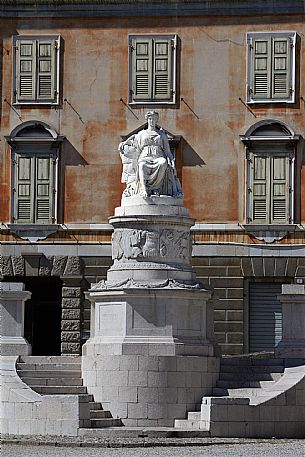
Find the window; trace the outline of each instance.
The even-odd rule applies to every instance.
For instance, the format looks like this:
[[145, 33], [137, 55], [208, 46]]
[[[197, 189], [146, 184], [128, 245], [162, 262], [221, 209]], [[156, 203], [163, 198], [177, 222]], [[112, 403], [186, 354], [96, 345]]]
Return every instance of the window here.
[[52, 224], [56, 222], [57, 204], [57, 177], [59, 149], [59, 143], [63, 140], [55, 132], [42, 123], [37, 123], [31, 121], [23, 124], [15, 129], [10, 136], [6, 138], [11, 147], [12, 169], [11, 183], [12, 193], [11, 210], [13, 224]]
[[130, 36], [129, 41], [129, 103], [175, 103], [176, 95], [176, 59], [177, 37], [165, 35], [163, 36]]
[[14, 212], [14, 222], [19, 223], [50, 223], [54, 222], [53, 196], [54, 182], [54, 170], [53, 157], [49, 154], [38, 153], [34, 154], [28, 152], [15, 154], [15, 163]]
[[41, 36], [16, 36], [14, 39], [14, 67], [13, 65], [14, 75], [13, 100], [15, 104], [59, 104], [59, 55], [60, 41], [59, 37]]
[[294, 169], [296, 150], [296, 146], [299, 136], [293, 134], [288, 128], [278, 121], [273, 121], [262, 121], [252, 127], [246, 135], [241, 137], [247, 148], [246, 154], [247, 162], [247, 180], [246, 185], [247, 191], [246, 205], [247, 203], [247, 223], [252, 224], [273, 224], [277, 225], [284, 224], [292, 224], [294, 214]]
[[254, 103], [279, 102], [292, 103], [295, 101], [295, 56], [296, 32], [272, 32], [274, 33], [257, 32], [257, 33], [247, 33], [248, 58], [247, 65], [247, 103]]
[[289, 223], [290, 219], [290, 204], [289, 200], [290, 190], [290, 156], [276, 150], [271, 154], [264, 152], [250, 152], [248, 158], [250, 170], [250, 185], [248, 191], [251, 195], [249, 202], [250, 208], [250, 212], [249, 216], [250, 222], [257, 223], [273, 224], [280, 223]]

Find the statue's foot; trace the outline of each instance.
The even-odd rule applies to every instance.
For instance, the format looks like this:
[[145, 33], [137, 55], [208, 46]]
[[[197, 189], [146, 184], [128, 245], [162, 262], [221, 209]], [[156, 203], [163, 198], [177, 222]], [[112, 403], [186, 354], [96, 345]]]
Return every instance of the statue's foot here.
[[149, 196], [147, 192], [146, 191], [142, 191], [140, 194], [141, 197], [145, 199], [149, 198]]

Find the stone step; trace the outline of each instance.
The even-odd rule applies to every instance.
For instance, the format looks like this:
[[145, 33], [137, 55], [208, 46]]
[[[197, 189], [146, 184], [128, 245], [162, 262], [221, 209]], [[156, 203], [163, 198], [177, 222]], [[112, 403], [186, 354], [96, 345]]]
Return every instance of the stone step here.
[[43, 395], [71, 395], [86, 394], [88, 389], [84, 386], [46, 386], [32, 385], [31, 388], [38, 393], [42, 394]]
[[99, 439], [110, 439], [114, 440], [120, 438], [126, 438], [126, 439], [143, 437], [144, 436], [148, 438], [167, 438], [171, 437], [180, 438], [199, 438], [210, 437], [210, 432], [206, 430], [196, 430], [179, 428], [169, 427], [129, 427], [126, 426], [122, 427], [115, 427], [95, 429], [93, 428], [79, 428], [79, 436], [81, 437]]
[[197, 430], [208, 431], [207, 425], [206, 421], [196, 420], [180, 419], [176, 419], [174, 423], [175, 428], [179, 429], [190, 430]]
[[248, 398], [260, 396], [262, 392], [262, 388], [241, 388], [229, 389], [219, 388], [217, 387], [212, 389], [212, 395], [218, 397], [222, 397], [235, 398], [237, 397]]
[[93, 402], [89, 402], [90, 411], [97, 410], [101, 410], [102, 408], [102, 404], [99, 402], [91, 401]]
[[92, 429], [93, 428], [98, 428], [113, 427], [117, 427], [122, 426], [122, 423], [120, 419], [108, 418], [100, 418], [98, 419], [90, 419]]
[[282, 376], [282, 374], [280, 373], [226, 373], [220, 373], [219, 380], [222, 381], [238, 381], [242, 382], [247, 381], [275, 381], [279, 380]]
[[67, 371], [71, 370], [72, 371], [79, 371], [80, 369], [80, 364], [78, 363], [55, 363], [39, 364], [23, 363], [19, 363], [19, 361], [16, 365], [17, 371], [32, 370], [38, 371], [39, 370], [62, 370]]
[[284, 371], [284, 365], [280, 365], [264, 366], [265, 365], [249, 366], [239, 367], [236, 365], [225, 365], [221, 367], [221, 373], [231, 373], [239, 375], [261, 374], [276, 373], [283, 373]]
[[278, 365], [282, 366], [283, 364], [283, 359], [277, 358], [253, 358], [239, 357], [241, 358], [235, 357], [225, 357], [221, 359], [220, 366], [221, 368], [228, 365], [233, 366], [242, 366], [240, 367], [249, 366], [269, 366]]
[[36, 364], [61, 363], [77, 363], [81, 364], [81, 356], [67, 355], [65, 356], [20, 356], [19, 359], [20, 362], [32, 364]]
[[194, 412], [189, 412], [188, 415], [188, 420], [194, 421], [199, 420], [197, 421], [201, 420], [201, 411], [196, 411]]
[[99, 419], [112, 418], [110, 411], [107, 411], [98, 409], [96, 410], [90, 410], [90, 419]]
[[216, 387], [219, 388], [227, 389], [246, 388], [258, 388], [267, 387], [273, 384], [275, 381], [270, 380], [268, 381], [246, 381], [242, 380], [238, 381], [230, 380], [231, 381], [223, 380], [218, 380], [216, 383]]
[[49, 378], [72, 378], [76, 379], [77, 378], [81, 378], [81, 371], [79, 370], [42, 370], [38, 369], [40, 370], [18, 370], [18, 373], [19, 377], [24, 378], [42, 378], [40, 377]]
[[79, 400], [81, 403], [85, 402], [87, 403], [88, 401], [90, 406], [91, 404], [94, 403], [94, 398], [92, 394], [85, 393], [87, 394], [80, 394], [78, 395], [79, 399]]
[[39, 377], [32, 377], [34, 378], [26, 377], [22, 377], [20, 376], [23, 382], [30, 386], [34, 385], [35, 386], [82, 386], [83, 382], [82, 378], [71, 378], [65, 377], [67, 378]]

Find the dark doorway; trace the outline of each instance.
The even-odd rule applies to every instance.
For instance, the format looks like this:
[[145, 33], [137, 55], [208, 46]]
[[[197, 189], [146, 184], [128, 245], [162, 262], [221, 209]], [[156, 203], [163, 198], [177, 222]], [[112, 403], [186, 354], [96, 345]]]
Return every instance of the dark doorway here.
[[53, 277], [48, 277], [44, 278], [38, 277], [26, 277], [21, 279], [25, 284], [25, 290], [32, 292], [31, 299], [25, 302], [25, 337], [32, 346], [32, 355], [61, 355], [61, 308], [62, 282], [59, 278]]

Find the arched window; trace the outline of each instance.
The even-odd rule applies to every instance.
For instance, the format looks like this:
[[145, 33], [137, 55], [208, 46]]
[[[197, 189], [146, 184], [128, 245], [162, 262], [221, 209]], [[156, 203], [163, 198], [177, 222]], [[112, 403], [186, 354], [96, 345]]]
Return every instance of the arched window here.
[[246, 196], [247, 224], [292, 224], [294, 221], [294, 170], [296, 150], [296, 144], [299, 140], [299, 136], [294, 134], [291, 130], [280, 121], [270, 120], [266, 120], [258, 123], [251, 127], [241, 139], [246, 146], [247, 170]]
[[44, 123], [35, 121], [29, 121], [19, 126], [13, 130], [10, 136], [6, 138], [11, 147], [11, 156], [12, 160], [11, 175], [11, 187], [12, 191], [11, 208], [11, 219], [13, 224], [53, 224], [57, 222], [57, 201], [59, 145], [62, 139], [57, 133]]

